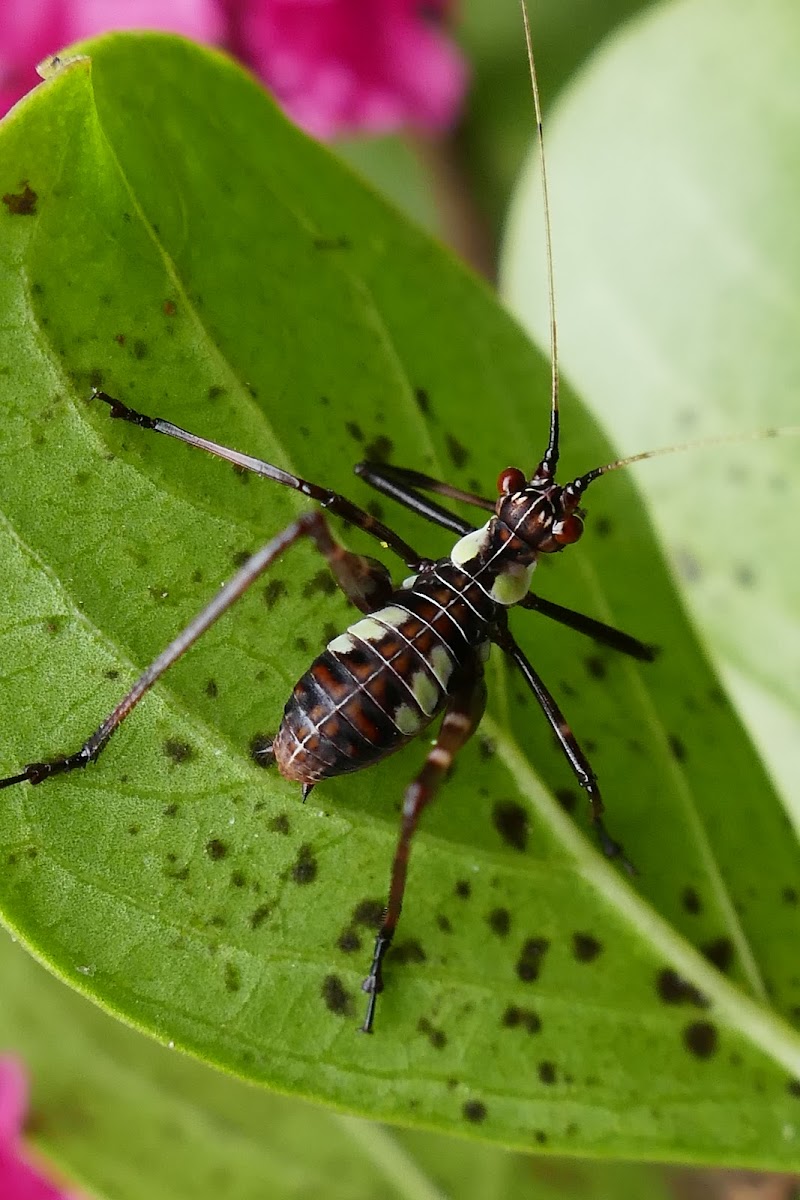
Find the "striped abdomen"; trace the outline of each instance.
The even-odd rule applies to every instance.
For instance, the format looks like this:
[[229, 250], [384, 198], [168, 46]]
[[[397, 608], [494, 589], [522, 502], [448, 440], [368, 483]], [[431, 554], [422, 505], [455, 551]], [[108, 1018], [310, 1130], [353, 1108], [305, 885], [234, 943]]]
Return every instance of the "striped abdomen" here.
[[446, 559], [393, 595], [389, 605], [357, 621], [343, 634], [333, 640], [294, 687], [272, 748], [278, 767], [284, 777], [306, 783], [358, 770], [386, 757], [421, 731], [437, 714], [467, 666], [471, 668], [497, 609], [484, 590]]

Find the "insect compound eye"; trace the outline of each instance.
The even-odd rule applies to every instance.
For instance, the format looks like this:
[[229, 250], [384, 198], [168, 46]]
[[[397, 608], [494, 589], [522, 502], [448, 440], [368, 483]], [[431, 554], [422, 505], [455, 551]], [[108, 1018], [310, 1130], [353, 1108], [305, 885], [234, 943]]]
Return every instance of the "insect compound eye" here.
[[499, 474], [497, 481], [497, 489], [499, 494], [506, 495], [520, 491], [526, 486], [526, 478], [523, 472], [519, 468], [513, 467], [508, 467]]
[[562, 520], [554, 524], [552, 532], [555, 539], [558, 544], [564, 546], [573, 544], [579, 540], [582, 535], [584, 527], [582, 519], [574, 513], [567, 516]]

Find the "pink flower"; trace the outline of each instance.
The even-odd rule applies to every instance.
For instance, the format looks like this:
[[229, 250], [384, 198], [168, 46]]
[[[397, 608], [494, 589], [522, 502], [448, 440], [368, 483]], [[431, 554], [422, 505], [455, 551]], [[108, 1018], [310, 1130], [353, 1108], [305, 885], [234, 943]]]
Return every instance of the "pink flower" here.
[[354, 132], [387, 133], [409, 125], [430, 130], [450, 126], [457, 116], [466, 83], [466, 68], [461, 55], [440, 29], [448, 0], [297, 0], [228, 0], [230, 46], [234, 53], [255, 70], [294, 120], [311, 134], [325, 139]]
[[103, 32], [126, 29], [152, 29], [173, 31], [200, 41], [216, 42], [224, 39], [225, 19], [217, 0], [34, 0], [0, 0], [0, 116], [39, 81], [35, 68], [37, 63], [73, 42]]
[[24, 1069], [17, 1059], [3, 1056], [0, 1060], [0, 1195], [5, 1200], [67, 1200], [67, 1193], [49, 1182], [27, 1161], [20, 1139], [23, 1122], [27, 1108], [28, 1094]]
[[260, 76], [295, 122], [318, 137], [328, 138], [347, 133], [386, 133], [408, 125], [424, 129], [443, 129], [455, 120], [465, 88], [467, 71], [462, 57], [442, 30], [450, 0], [162, 0], [2, 0], [0, 7], [0, 115], [35, 83], [34, 64], [74, 41], [106, 30], [140, 28], [170, 30], [203, 41], [225, 45]]

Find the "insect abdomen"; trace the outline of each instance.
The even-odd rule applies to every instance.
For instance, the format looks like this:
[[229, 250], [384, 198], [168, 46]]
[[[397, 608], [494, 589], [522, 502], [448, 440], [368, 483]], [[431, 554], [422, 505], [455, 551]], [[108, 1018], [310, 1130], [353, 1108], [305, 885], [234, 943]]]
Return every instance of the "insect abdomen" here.
[[333, 640], [294, 687], [272, 748], [278, 768], [286, 778], [306, 783], [358, 770], [388, 756], [420, 732], [441, 709], [465, 655], [473, 653], [464, 641], [460, 655], [432, 627], [413, 612], [413, 593], [400, 591], [395, 602], [355, 623], [343, 634]]

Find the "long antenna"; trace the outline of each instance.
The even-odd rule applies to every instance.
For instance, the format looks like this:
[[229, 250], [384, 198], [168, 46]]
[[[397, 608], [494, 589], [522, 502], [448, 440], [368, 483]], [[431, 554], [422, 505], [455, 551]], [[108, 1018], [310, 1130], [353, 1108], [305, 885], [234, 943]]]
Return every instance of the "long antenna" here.
[[556, 310], [550, 210], [544, 145], [542, 113], [529, 19], [526, 0], [520, 0], [537, 128], [537, 138], [541, 175], [547, 268], [550, 336], [551, 380], [551, 415], [549, 443], [542, 462], [552, 478], [559, 458], [559, 379]]
[[705, 438], [671, 445], [635, 454], [594, 469], [579, 477], [568, 486], [581, 493], [593, 481], [603, 475], [641, 461], [674, 453], [726, 444], [769, 439], [787, 436], [800, 436], [800, 425], [787, 425], [758, 431]]

